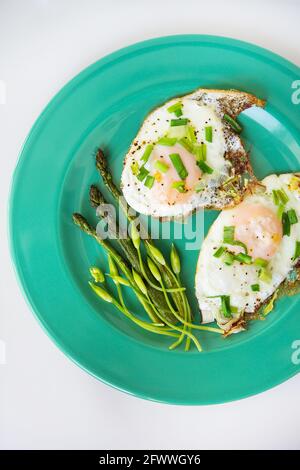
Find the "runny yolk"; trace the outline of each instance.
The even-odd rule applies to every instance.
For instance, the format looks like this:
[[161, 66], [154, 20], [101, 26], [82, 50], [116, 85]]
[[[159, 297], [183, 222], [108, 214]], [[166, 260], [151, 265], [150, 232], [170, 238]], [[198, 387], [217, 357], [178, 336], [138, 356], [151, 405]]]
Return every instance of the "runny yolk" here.
[[269, 208], [260, 204], [243, 203], [233, 211], [233, 223], [235, 227], [235, 239], [242, 242], [247, 246], [249, 255], [250, 255], [254, 258], [259, 258], [268, 259], [272, 258], [278, 249], [282, 238], [282, 225], [276, 214]]
[[[150, 165], [154, 167], [155, 161], [159, 160], [169, 165], [169, 169], [165, 173], [161, 173], [160, 181], [156, 180], [155, 184], [151, 190], [153, 195], [153, 200], [159, 201], [161, 203], [166, 203], [171, 205], [177, 203], [186, 203], [191, 196], [191, 192], [194, 188], [201, 178], [202, 173], [196, 162], [195, 157], [183, 147], [179, 144], [172, 146], [173, 147], [158, 145], [156, 145], [152, 153], [150, 161]], [[183, 193], [178, 192], [176, 189], [172, 188], [172, 183], [180, 181], [180, 178], [170, 159], [169, 154], [178, 153], [188, 173], [188, 175], [185, 181], [185, 185], [187, 192]]]

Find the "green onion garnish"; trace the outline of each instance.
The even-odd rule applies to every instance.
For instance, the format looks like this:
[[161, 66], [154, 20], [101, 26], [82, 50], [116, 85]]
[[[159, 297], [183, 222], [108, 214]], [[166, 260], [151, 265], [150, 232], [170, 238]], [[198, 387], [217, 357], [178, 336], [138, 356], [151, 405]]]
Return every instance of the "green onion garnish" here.
[[278, 207], [277, 214], [277, 215], [280, 220], [282, 219], [282, 215], [284, 211], [285, 206], [284, 205], [280, 203]]
[[279, 205], [279, 198], [277, 190], [272, 190], [272, 193], [273, 201], [275, 205]]
[[240, 253], [236, 255], [235, 256], [235, 260], [239, 261], [245, 264], [252, 264], [252, 257], [244, 253]]
[[230, 300], [230, 296], [224, 295], [222, 295], [221, 298], [221, 311], [224, 316], [224, 317], [229, 318], [232, 316], [231, 313]]
[[256, 292], [260, 291], [260, 287], [259, 284], [255, 284], [251, 285], [251, 287], [252, 291]]
[[186, 118], [182, 118], [180, 119], [171, 119], [171, 124], [170, 122], [171, 127], [178, 126], [182, 126], [187, 124], [188, 123], [188, 119]]
[[139, 166], [137, 162], [135, 160], [131, 165], [131, 170], [133, 175], [137, 176], [139, 172]]
[[269, 283], [271, 282], [272, 276], [270, 272], [267, 268], [261, 268], [260, 272], [259, 273], [259, 279], [264, 282]]
[[173, 113], [177, 116], [175, 117], [178, 117], [182, 116], [183, 113], [181, 108], [180, 108], [178, 109]]
[[288, 201], [289, 199], [286, 193], [283, 189], [278, 189], [280, 190], [272, 190], [272, 194], [274, 203], [276, 205], [282, 204], [285, 205]]
[[224, 226], [223, 233], [223, 239], [224, 243], [226, 243], [231, 244], [234, 240], [234, 235], [235, 227], [233, 226]]
[[277, 191], [278, 193], [279, 198], [282, 203], [285, 204], [289, 201], [289, 199], [285, 191], [283, 190], [285, 189], [281, 189]]
[[233, 264], [235, 258], [233, 254], [229, 252], [225, 252], [224, 256], [223, 256], [222, 260], [227, 266], [228, 264], [228, 266]]
[[181, 102], [179, 101], [167, 108], [167, 111], [170, 113], [174, 113], [179, 110], [181, 111], [182, 107], [183, 106]]
[[298, 218], [294, 209], [291, 209], [287, 211], [287, 214], [291, 225], [296, 224], [298, 222]]
[[150, 189], [152, 188], [155, 181], [155, 178], [153, 176], [149, 175], [146, 178], [144, 185]]
[[193, 153], [194, 151], [194, 149], [193, 144], [188, 141], [187, 138], [183, 138], [179, 140], [179, 142], [188, 152]]
[[300, 255], [300, 242], [298, 241], [296, 241], [295, 248], [294, 257], [293, 255], [293, 260], [296, 260]]
[[169, 165], [163, 161], [159, 160], [157, 160], [154, 165], [155, 168], [163, 173], [166, 173], [169, 168]]
[[145, 149], [143, 156], [142, 155], [141, 160], [145, 162], [146, 163], [148, 161], [153, 149], [153, 145], [152, 144], [148, 144]]
[[179, 154], [175, 153], [174, 154], [170, 154], [169, 156], [175, 169], [177, 172], [180, 178], [183, 180], [188, 176], [188, 172], [185, 167], [183, 163]]
[[199, 161], [201, 160], [204, 161], [206, 160], [207, 149], [206, 144], [202, 144], [198, 145], [195, 145], [194, 148], [195, 153], [196, 157], [196, 160]]
[[235, 240], [231, 243], [234, 245], [241, 246], [243, 249], [244, 247], [245, 253], [246, 254], [248, 254], [248, 249], [246, 245], [243, 242]]
[[228, 123], [232, 128], [234, 130], [238, 133], [240, 133], [242, 131], [242, 127], [241, 126], [237, 121], [227, 114], [225, 113], [223, 116], [224, 120], [228, 122]]
[[220, 247], [214, 252], [213, 256], [217, 258], [220, 258], [222, 255], [226, 250], [226, 248], [222, 246]]
[[291, 226], [289, 218], [287, 213], [285, 212], [284, 211], [282, 215], [282, 219], [283, 235], [285, 235], [290, 236], [290, 228]]
[[176, 181], [178, 182], [173, 182], [171, 186], [172, 188], [177, 190], [177, 191], [181, 193], [185, 193], [187, 191], [185, 187], [185, 182], [183, 181]]
[[149, 173], [149, 172], [143, 165], [140, 169], [138, 176], [137, 174], [137, 178], [139, 181], [143, 181], [146, 178]]
[[198, 141], [197, 140], [195, 133], [195, 128], [194, 130], [193, 126], [189, 125], [187, 128], [187, 137], [190, 141], [190, 142], [194, 143]]
[[205, 138], [207, 142], [212, 142], [213, 138], [212, 126], [206, 126], [205, 129]]
[[165, 137], [161, 137], [157, 142], [157, 144], [167, 146], [174, 146], [176, 143], [177, 139], [175, 138]]
[[245, 249], [245, 254], [249, 253], [248, 252], [247, 246], [242, 242], [237, 240], [234, 240], [234, 235], [235, 227], [233, 226], [225, 226], [223, 230], [223, 239], [224, 243], [225, 243], [233, 245], [240, 246]]
[[212, 174], [214, 170], [203, 161], [201, 160], [197, 161], [197, 163], [199, 167], [203, 172], [204, 173]]
[[266, 268], [268, 264], [268, 261], [264, 259], [260, 258], [256, 258], [254, 261], [254, 265], [264, 268]]

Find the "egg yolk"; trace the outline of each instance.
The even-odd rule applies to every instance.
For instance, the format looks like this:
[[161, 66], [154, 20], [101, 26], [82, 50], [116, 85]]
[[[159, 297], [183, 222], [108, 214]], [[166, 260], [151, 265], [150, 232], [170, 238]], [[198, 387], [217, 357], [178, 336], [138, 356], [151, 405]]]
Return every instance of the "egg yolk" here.
[[233, 223], [235, 227], [235, 239], [242, 242], [247, 246], [249, 255], [250, 255], [254, 258], [262, 258], [268, 260], [276, 253], [282, 239], [282, 225], [276, 214], [268, 207], [258, 204], [250, 204], [244, 203], [234, 210], [233, 217]]
[[[201, 178], [202, 173], [196, 162], [195, 157], [183, 147], [179, 143], [171, 147], [159, 145], [156, 145], [152, 153], [150, 163], [151, 167], [155, 165], [155, 161], [159, 160], [165, 163], [169, 166], [168, 170], [164, 173], [160, 173], [152, 189], [153, 199], [162, 203], [166, 203], [170, 205], [177, 203], [186, 203], [191, 196], [191, 192], [194, 188]], [[188, 173], [188, 175], [185, 180], [185, 186], [186, 192], [182, 193], [171, 187], [173, 183], [181, 180], [168, 155], [178, 153]]]

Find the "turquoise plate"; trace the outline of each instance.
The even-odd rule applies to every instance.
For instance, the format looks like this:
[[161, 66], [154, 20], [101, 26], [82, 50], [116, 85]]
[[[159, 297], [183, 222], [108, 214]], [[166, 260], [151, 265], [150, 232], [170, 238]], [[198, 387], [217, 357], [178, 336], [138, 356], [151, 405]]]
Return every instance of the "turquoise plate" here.
[[[205, 351], [201, 353], [168, 350], [169, 340], [141, 331], [110, 306], [96, 298], [87, 285], [89, 265], [96, 264], [105, 267], [106, 261], [103, 253], [96, 243], [72, 225], [71, 215], [74, 210], [79, 211], [96, 220], [88, 202], [88, 186], [98, 180], [92, 153], [99, 144], [109, 152], [109, 162], [117, 182], [120, 177], [123, 156], [146, 114], [154, 107], [171, 97], [188, 92], [198, 87], [231, 88], [245, 90], [267, 100], [266, 110], [251, 109], [241, 115], [240, 120], [245, 129], [243, 135], [247, 145], [252, 151], [252, 160], [257, 176], [261, 178], [273, 172], [299, 171], [300, 139], [300, 115], [299, 68], [267, 50], [235, 40], [211, 36], [187, 35], [160, 38], [140, 43], [118, 51], [98, 61], [79, 74], [56, 95], [37, 120], [25, 142], [13, 179], [10, 203], [10, 234], [12, 255], [23, 290], [40, 323], [55, 342], [71, 359], [94, 376], [119, 389], [144, 398], [170, 403], [191, 405], [218, 403], [242, 398], [266, 390], [299, 372], [300, 354], [300, 334], [299, 297], [284, 298], [278, 302], [275, 309], [264, 322], [252, 322], [247, 332], [226, 339], [214, 334], [199, 334]], [[191, 250], [184, 253], [183, 278], [188, 287], [195, 312], [197, 308], [193, 288], [197, 251]], [[203, 217], [205, 233], [218, 213], [209, 210]], [[175, 242], [183, 255], [185, 239]], [[167, 252], [171, 241], [165, 240], [161, 245]], [[194, 216], [189, 219], [188, 224], [196, 223]]]

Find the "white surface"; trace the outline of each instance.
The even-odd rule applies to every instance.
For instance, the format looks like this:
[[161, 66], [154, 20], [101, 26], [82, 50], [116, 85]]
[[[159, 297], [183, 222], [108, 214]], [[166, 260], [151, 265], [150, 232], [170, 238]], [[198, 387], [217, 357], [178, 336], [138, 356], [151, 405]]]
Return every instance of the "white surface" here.
[[0, 339], [6, 342], [7, 365], [0, 365], [0, 448], [67, 448], [71, 449], [110, 448], [180, 449], [249, 448], [287, 449], [300, 448], [300, 414], [299, 397], [300, 375], [268, 392], [242, 401], [224, 405], [191, 408], [163, 405], [144, 401], [121, 393], [99, 382], [74, 365], [56, 348], [37, 324], [19, 290], [12, 268], [6, 240], [6, 205], [10, 181], [20, 147], [33, 122], [46, 103], [61, 86], [82, 69], [104, 55], [133, 42], [157, 36], [180, 33], [204, 33], [228, 36], [246, 40], [268, 48], [300, 65], [299, 32], [300, 3], [296, 0], [284, 1], [220, 1], [208, 2], [185, 0], [94, 1], [0, 0], [0, 80], [5, 80], [7, 87], [7, 104], [0, 105], [1, 165], [0, 177], [1, 237], [0, 253], [1, 293]]

